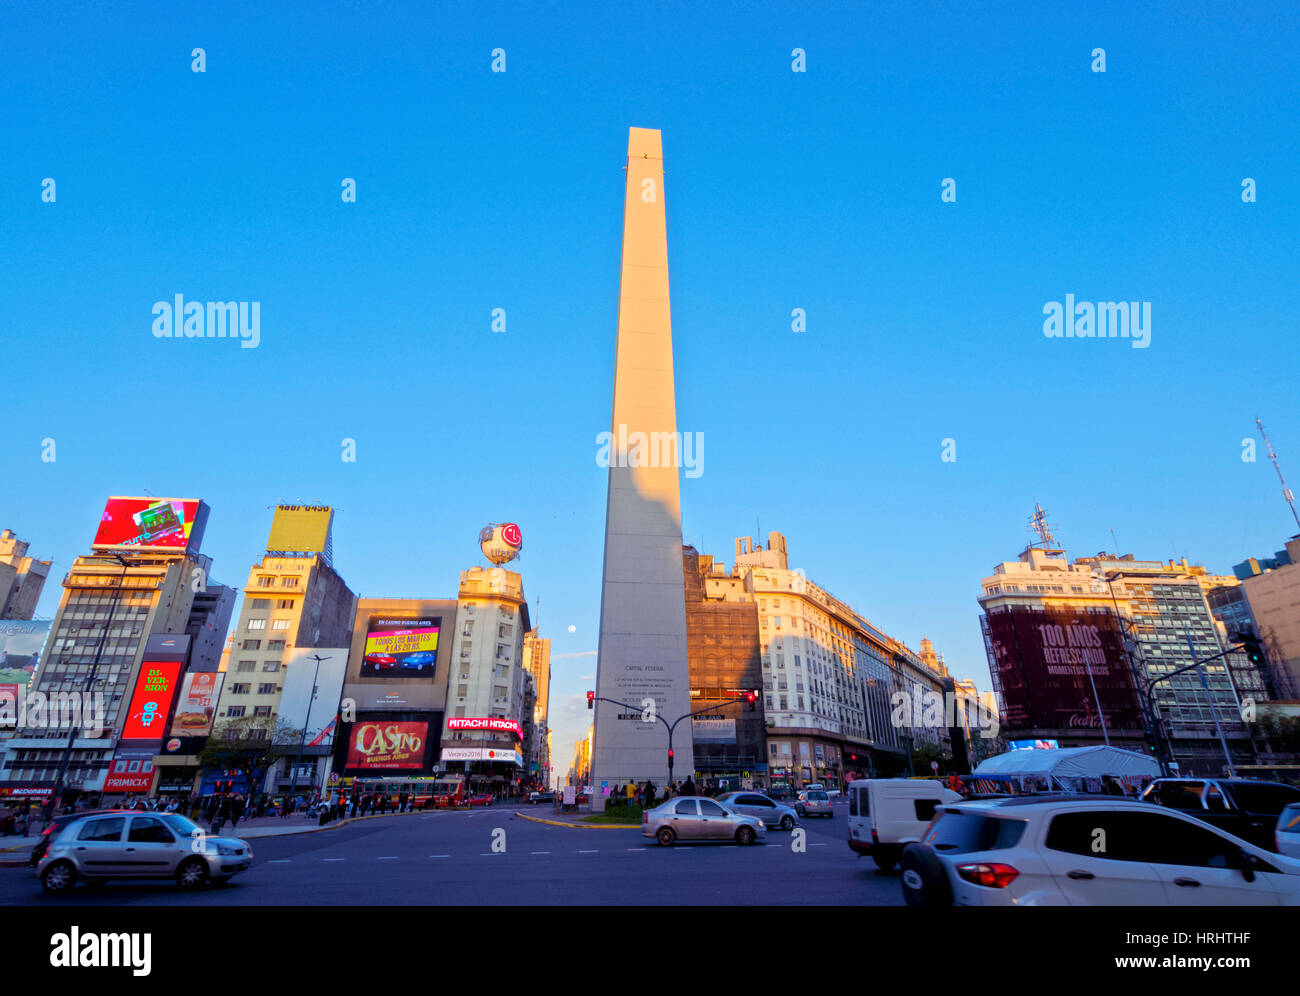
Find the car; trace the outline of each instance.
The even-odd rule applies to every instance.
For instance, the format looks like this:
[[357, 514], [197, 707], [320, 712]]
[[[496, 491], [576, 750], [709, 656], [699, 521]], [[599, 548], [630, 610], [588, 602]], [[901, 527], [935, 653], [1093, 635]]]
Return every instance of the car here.
[[34, 871], [48, 893], [67, 893], [79, 880], [93, 885], [116, 879], [173, 879], [182, 889], [194, 889], [209, 883], [222, 884], [251, 865], [254, 855], [249, 844], [240, 838], [207, 835], [196, 823], [177, 813], [155, 813], [125, 810], [109, 810], [82, 815], [64, 825], [52, 839]]
[[1245, 779], [1207, 778], [1161, 778], [1153, 781], [1144, 791], [1141, 798], [1145, 801], [1181, 811], [1270, 851], [1276, 847], [1275, 833], [1279, 814], [1289, 803], [1300, 802], [1300, 789], [1283, 783]]
[[479, 793], [468, 796], [467, 804], [471, 807], [490, 806], [493, 804], [493, 796], [489, 793]]
[[417, 652], [409, 654], [402, 659], [401, 666], [404, 669], [423, 669], [436, 667], [436, 654], [429, 652]]
[[892, 778], [888, 779], [857, 779], [848, 786], [848, 847], [860, 857], [871, 856], [880, 870], [889, 871], [896, 865], [905, 845], [921, 840], [940, 803], [961, 801], [962, 796], [931, 779]]
[[529, 793], [528, 804], [553, 803], [555, 798], [555, 793], [552, 791], [533, 791]]
[[780, 804], [763, 793], [751, 791], [729, 792], [716, 800], [725, 807], [743, 814], [757, 817], [769, 828], [790, 831], [794, 829], [796, 813], [791, 807]]
[[1290, 803], [1280, 813], [1275, 832], [1275, 850], [1279, 853], [1289, 857], [1300, 859], [1300, 803]]
[[903, 899], [911, 906], [983, 905], [1186, 906], [1300, 905], [1300, 861], [1271, 853], [1179, 811], [1135, 800], [1102, 796], [1026, 797], [942, 804], [921, 841], [905, 846], [900, 862]]
[[760, 818], [737, 812], [712, 799], [697, 797], [675, 797], [643, 814], [642, 836], [656, 839], [661, 846], [671, 846], [680, 841], [732, 841], [741, 845], [754, 844], [766, 834], [766, 826]]
[[376, 653], [366, 654], [364, 660], [365, 664], [377, 669], [391, 669], [396, 667], [396, 658], [391, 655]]
[[833, 804], [825, 791], [808, 789], [799, 793], [794, 805], [795, 810], [800, 816], [823, 815], [832, 819], [834, 815]]

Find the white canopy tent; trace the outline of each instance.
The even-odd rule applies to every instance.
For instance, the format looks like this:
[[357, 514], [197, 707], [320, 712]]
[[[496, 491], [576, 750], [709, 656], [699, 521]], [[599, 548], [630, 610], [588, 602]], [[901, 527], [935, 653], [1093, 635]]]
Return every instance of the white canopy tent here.
[[1132, 786], [1160, 776], [1159, 766], [1154, 759], [1137, 752], [1110, 746], [1099, 746], [1050, 749], [1017, 750], [994, 756], [980, 763], [972, 774], [973, 778], [1009, 779], [1021, 785], [1026, 778], [1044, 781], [1049, 788], [1053, 785], [1070, 790], [1086, 789], [1088, 780], [1099, 783], [1103, 776], [1111, 776]]

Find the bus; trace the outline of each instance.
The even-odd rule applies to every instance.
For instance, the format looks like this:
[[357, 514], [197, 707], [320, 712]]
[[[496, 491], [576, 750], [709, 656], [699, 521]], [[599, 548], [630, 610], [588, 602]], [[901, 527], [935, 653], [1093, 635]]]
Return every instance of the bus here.
[[433, 786], [433, 805], [437, 808], [450, 808], [467, 804], [468, 800], [468, 788], [463, 774], [448, 774], [437, 779]]

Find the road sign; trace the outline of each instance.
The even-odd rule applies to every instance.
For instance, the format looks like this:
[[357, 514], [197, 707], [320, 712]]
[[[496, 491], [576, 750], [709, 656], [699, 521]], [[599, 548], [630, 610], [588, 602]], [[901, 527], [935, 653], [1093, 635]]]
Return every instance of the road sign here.
[[938, 772], [940, 766], [938, 761], [932, 761], [930, 762], [930, 766], [933, 771]]

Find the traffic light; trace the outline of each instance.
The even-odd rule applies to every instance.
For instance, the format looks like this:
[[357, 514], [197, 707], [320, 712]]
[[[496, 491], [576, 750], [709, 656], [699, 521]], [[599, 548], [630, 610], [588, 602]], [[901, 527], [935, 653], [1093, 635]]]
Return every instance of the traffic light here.
[[674, 758], [674, 751], [671, 747], [668, 751], [668, 758], [670, 765]]
[[755, 691], [750, 690], [745, 693], [745, 697], [748, 707], [748, 711], [752, 712], [756, 710], [756, 705], [757, 695]]
[[594, 709], [594, 704], [595, 696], [594, 691], [589, 690], [586, 694], [587, 698], [587, 703], [589, 711], [590, 710]]
[[1266, 663], [1266, 658], [1259, 639], [1254, 635], [1244, 632], [1237, 632], [1236, 641], [1241, 644], [1241, 649], [1246, 655], [1248, 660], [1252, 665], [1261, 666]]

